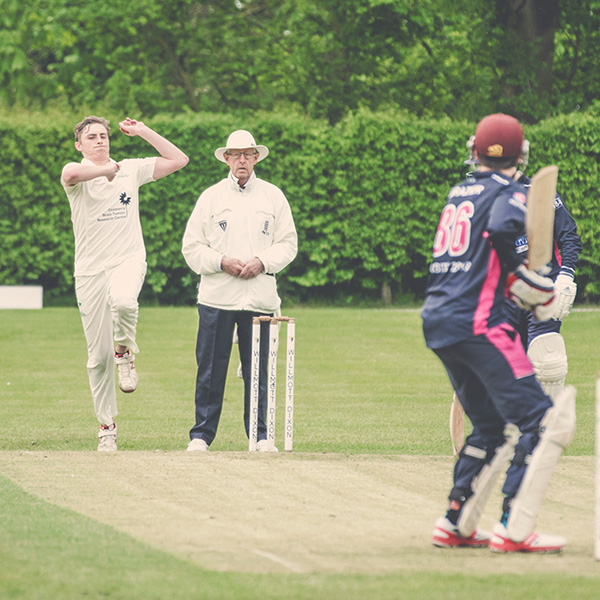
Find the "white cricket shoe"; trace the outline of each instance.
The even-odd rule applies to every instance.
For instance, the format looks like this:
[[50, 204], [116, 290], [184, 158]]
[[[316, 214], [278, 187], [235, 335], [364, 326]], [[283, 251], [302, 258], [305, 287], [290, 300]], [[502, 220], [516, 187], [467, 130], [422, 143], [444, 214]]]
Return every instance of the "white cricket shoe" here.
[[125, 393], [130, 393], [136, 390], [139, 380], [139, 378], [134, 365], [134, 355], [128, 350], [123, 354], [119, 354], [115, 353], [115, 363], [117, 367], [118, 375], [118, 384], [120, 389]]
[[492, 538], [489, 545], [492, 551], [500, 553], [518, 552], [529, 553], [559, 553], [566, 545], [568, 541], [564, 538], [559, 536], [543, 535], [532, 532], [523, 542], [515, 542], [509, 538], [507, 529], [502, 523], [498, 523], [494, 526]]
[[187, 447], [187, 451], [190, 452], [205, 451], [209, 451], [209, 448], [207, 444], [203, 439], [199, 438], [193, 438], [189, 443]]
[[477, 548], [488, 547], [491, 536], [489, 532], [481, 530], [477, 530], [467, 537], [460, 535], [457, 526], [452, 523], [445, 517], [441, 517], [436, 520], [432, 538], [433, 545], [443, 548], [466, 547]]
[[98, 450], [100, 452], [113, 452], [117, 451], [117, 426], [115, 422], [110, 426], [102, 426], [98, 434], [99, 439]]
[[278, 452], [278, 448], [274, 446], [271, 450], [268, 446], [268, 443], [266, 439], [264, 439], [257, 442], [257, 451], [260, 452]]

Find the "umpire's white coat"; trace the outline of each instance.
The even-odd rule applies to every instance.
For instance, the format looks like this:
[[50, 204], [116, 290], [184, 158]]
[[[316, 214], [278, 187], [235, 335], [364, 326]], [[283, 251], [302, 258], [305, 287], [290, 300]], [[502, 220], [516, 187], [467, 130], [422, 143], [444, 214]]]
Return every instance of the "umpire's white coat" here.
[[[290, 264], [297, 254], [297, 235], [290, 207], [282, 191], [277, 187], [252, 175], [244, 189], [240, 188], [232, 174], [202, 193], [189, 219], [183, 239], [182, 252], [189, 267], [201, 276], [197, 303], [225, 310], [241, 310], [257, 312], [273, 312], [280, 308], [280, 300], [274, 275]], [[262, 261], [265, 271], [256, 277], [246, 280], [236, 278], [221, 270], [221, 260], [225, 255], [245, 262], [257, 256]]]

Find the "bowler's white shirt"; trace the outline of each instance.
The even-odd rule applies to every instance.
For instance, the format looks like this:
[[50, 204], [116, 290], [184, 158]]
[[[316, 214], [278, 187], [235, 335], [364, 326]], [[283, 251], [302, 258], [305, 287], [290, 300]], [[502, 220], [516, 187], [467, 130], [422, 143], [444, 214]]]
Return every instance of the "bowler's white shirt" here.
[[[153, 180], [156, 157], [139, 159], [125, 159], [119, 163], [120, 168], [112, 182], [103, 176], [67, 187], [61, 179], [70, 203], [75, 242], [75, 276], [95, 275], [105, 269], [113, 267], [124, 261], [132, 258], [145, 261], [146, 255], [139, 215], [139, 187]], [[81, 165], [93, 165], [93, 161], [83, 158]]]

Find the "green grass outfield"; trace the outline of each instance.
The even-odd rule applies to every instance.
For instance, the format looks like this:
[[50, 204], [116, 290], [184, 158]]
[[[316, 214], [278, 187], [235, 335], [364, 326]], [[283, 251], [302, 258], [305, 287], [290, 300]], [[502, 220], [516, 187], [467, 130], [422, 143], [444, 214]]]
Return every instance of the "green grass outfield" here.
[[[135, 362], [142, 382], [134, 395], [119, 394], [119, 451], [113, 462], [98, 462], [97, 429], [85, 368], [86, 348], [78, 312], [75, 308], [47, 308], [40, 311], [0, 311], [0, 599], [97, 598], [148, 600], [156, 598], [328, 598], [503, 598], [598, 598], [600, 564], [592, 560], [589, 540], [557, 556], [482, 556], [473, 550], [444, 552], [427, 545], [433, 518], [443, 512], [452, 466], [448, 427], [451, 390], [441, 364], [424, 344], [418, 310], [292, 308], [283, 310], [297, 319], [294, 453], [249, 457], [242, 422], [242, 385], [235, 375], [237, 356], [232, 360], [219, 432], [207, 461], [196, 475], [192, 461], [203, 458], [184, 454], [194, 413], [196, 310], [192, 308], [149, 308], [140, 310], [138, 341], [141, 351]], [[150, 535], [159, 520], [204, 511], [204, 505], [186, 505], [186, 477], [208, 477], [208, 482], [247, 477], [274, 482], [285, 475], [299, 484], [313, 466], [339, 479], [340, 498], [330, 496], [339, 520], [347, 503], [368, 527], [382, 526], [381, 540], [399, 523], [384, 523], [386, 504], [394, 507], [403, 493], [414, 503], [398, 509], [399, 519], [414, 520], [414, 551], [391, 550], [387, 562], [376, 539], [366, 535], [363, 547], [331, 566], [324, 555], [321, 568], [312, 566], [313, 557], [305, 556], [288, 569], [283, 560], [277, 569], [231, 567], [231, 554], [218, 566], [208, 566], [198, 549], [180, 544], [186, 533]], [[568, 382], [577, 386], [578, 428], [564, 464], [583, 465], [581, 479], [560, 475], [573, 488], [550, 497], [548, 515], [569, 517], [570, 511], [581, 510], [588, 530], [593, 526], [591, 469], [594, 449], [594, 385], [600, 365], [600, 311], [583, 309], [573, 312], [562, 326], [569, 357]], [[433, 480], [417, 502], [398, 475], [406, 465], [423, 465], [405, 476]], [[157, 468], [154, 486], [161, 487], [160, 468], [170, 468], [170, 489], [154, 493], [144, 469]], [[351, 487], [382, 473], [392, 473], [373, 480], [373, 498], [367, 487], [355, 498]], [[382, 511], [378, 523], [360, 509], [371, 505]], [[112, 503], [137, 508], [121, 518]], [[267, 513], [278, 490], [276, 486], [263, 500]], [[333, 529], [335, 535], [345, 536], [343, 529]], [[315, 505], [315, 521], [322, 517]], [[580, 507], [576, 496], [586, 496]], [[148, 508], [148, 522], [141, 517]]]

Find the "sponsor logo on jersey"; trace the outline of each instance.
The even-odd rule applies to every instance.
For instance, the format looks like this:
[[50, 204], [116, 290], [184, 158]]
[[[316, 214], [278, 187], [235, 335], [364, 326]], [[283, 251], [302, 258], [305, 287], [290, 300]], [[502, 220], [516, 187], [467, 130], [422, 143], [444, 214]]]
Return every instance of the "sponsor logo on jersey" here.
[[431, 274], [448, 273], [467, 272], [471, 270], [472, 265], [471, 261], [450, 261], [446, 262], [434, 262], [430, 264], [429, 270]]
[[524, 235], [516, 240], [515, 243], [515, 250], [517, 254], [522, 254], [527, 252], [528, 250], [528, 241], [526, 236]]
[[522, 194], [518, 193], [511, 196], [511, 198], [507, 201], [513, 206], [514, 206], [523, 212], [526, 212], [526, 207], [524, 201], [516, 196], [523, 196]]
[[452, 188], [448, 196], [449, 199], [460, 197], [479, 195], [485, 190], [484, 186], [480, 184], [477, 185], [459, 186]]
[[491, 175], [491, 179], [495, 180], [497, 182], [503, 185], [508, 185], [510, 182], [510, 180], [503, 177], [495, 173]]

